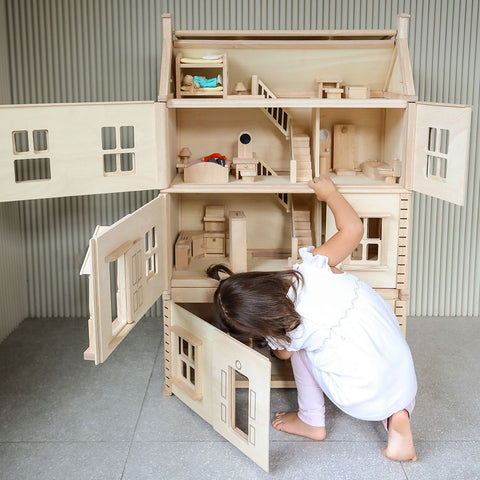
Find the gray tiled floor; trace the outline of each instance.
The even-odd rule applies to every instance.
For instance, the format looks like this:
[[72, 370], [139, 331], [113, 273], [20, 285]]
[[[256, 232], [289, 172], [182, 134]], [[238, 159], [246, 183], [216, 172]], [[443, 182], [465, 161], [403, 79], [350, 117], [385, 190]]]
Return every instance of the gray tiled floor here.
[[[56, 320], [25, 320], [0, 346], [0, 476], [1, 480], [148, 479], [296, 479], [300, 478], [345, 479], [449, 479], [480, 479], [480, 378], [477, 372], [480, 361], [480, 318], [410, 318], [408, 338], [415, 359], [419, 384], [417, 403], [412, 422], [419, 460], [415, 463], [390, 462], [379, 453], [387, 437], [380, 424], [351, 419], [328, 404], [328, 438], [323, 442], [315, 442], [271, 430], [269, 475], [235, 449], [175, 397], [162, 397], [162, 375], [163, 361], [161, 323], [158, 319], [144, 319], [105, 364], [96, 367], [81, 358], [87, 339], [86, 321], [78, 319]], [[294, 390], [275, 390], [272, 394], [272, 411], [296, 408], [296, 399]]]

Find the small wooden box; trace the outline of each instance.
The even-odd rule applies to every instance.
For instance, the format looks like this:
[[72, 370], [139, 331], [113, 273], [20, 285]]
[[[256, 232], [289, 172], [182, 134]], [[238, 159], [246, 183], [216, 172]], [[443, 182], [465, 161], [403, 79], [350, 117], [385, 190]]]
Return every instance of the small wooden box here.
[[204, 235], [205, 245], [205, 249], [206, 255], [225, 255], [225, 233], [205, 233]]
[[204, 248], [203, 231], [181, 231], [175, 244], [175, 268], [178, 270], [184, 270], [188, 269], [191, 258], [198, 258], [204, 255]]
[[345, 92], [346, 98], [355, 99], [366, 99], [370, 98], [370, 90], [368, 87], [362, 86], [346, 86]]

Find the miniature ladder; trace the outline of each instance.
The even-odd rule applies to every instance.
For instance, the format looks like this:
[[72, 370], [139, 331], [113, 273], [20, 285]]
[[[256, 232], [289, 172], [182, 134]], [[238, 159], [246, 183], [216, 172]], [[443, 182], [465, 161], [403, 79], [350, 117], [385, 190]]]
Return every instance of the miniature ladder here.
[[[285, 108], [279, 107], [266, 107], [261, 109], [262, 111], [282, 133], [288, 141], [290, 134], [290, 127], [292, 123], [292, 116]], [[252, 93], [257, 92], [255, 93], [269, 99], [274, 99], [278, 97], [255, 75], [252, 75]]]
[[312, 179], [312, 166], [311, 161], [310, 138], [307, 134], [301, 133], [294, 133], [292, 136], [292, 159], [295, 163], [295, 179], [300, 182], [304, 181], [308, 181]]

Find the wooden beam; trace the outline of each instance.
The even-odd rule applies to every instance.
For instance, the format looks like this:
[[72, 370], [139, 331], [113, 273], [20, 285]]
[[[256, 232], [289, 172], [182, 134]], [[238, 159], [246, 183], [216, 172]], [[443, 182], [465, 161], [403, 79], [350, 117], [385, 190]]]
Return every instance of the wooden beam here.
[[298, 39], [310, 39], [314, 38], [325, 39], [342, 37], [343, 38], [353, 39], [359, 37], [365, 37], [379, 39], [383, 39], [393, 37], [397, 34], [397, 30], [387, 29], [382, 30], [377, 30], [260, 30], [175, 30], [174, 34], [177, 39], [198, 39], [202, 38], [207, 39], [267, 39], [283, 38]]
[[328, 39], [318, 40], [303, 39], [289, 40], [261, 39], [222, 39], [218, 40], [206, 39], [186, 39], [173, 41], [174, 48], [184, 49], [193, 48], [238, 49], [248, 49], [265, 48], [276, 49], [280, 48], [303, 49], [365, 49], [369, 48], [374, 49], [392, 49], [394, 44], [393, 39], [381, 40], [374, 39], [352, 40], [326, 40]]

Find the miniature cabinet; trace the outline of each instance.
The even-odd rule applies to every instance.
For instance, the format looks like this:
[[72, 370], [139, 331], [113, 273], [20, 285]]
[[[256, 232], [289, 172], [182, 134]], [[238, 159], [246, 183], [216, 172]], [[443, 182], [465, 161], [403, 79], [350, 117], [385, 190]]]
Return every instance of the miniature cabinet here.
[[[336, 232], [332, 215], [326, 206], [316, 201], [306, 182], [314, 175], [329, 174], [364, 222], [364, 238], [342, 266], [370, 284], [391, 306], [404, 330], [408, 295], [408, 251], [412, 190], [459, 204], [463, 203], [471, 110], [469, 106], [420, 103], [416, 99], [407, 43], [409, 16], [399, 15], [395, 30], [311, 31], [172, 31], [172, 17], [164, 14], [161, 75], [158, 102], [41, 105], [0, 107], [0, 154], [0, 194], [3, 201], [160, 188], [159, 197], [112, 225], [96, 227], [81, 271], [89, 276], [90, 297], [89, 346], [84, 358], [103, 363], [162, 293], [165, 348], [165, 394], [174, 394], [259, 465], [268, 471], [270, 387], [294, 387], [290, 363], [270, 358], [269, 353], [240, 343], [214, 327], [212, 299], [217, 284], [204, 271], [212, 263], [228, 263], [234, 271], [286, 269], [298, 260], [298, 247], [322, 243]], [[185, 75], [221, 79], [221, 86], [185, 89]]]

